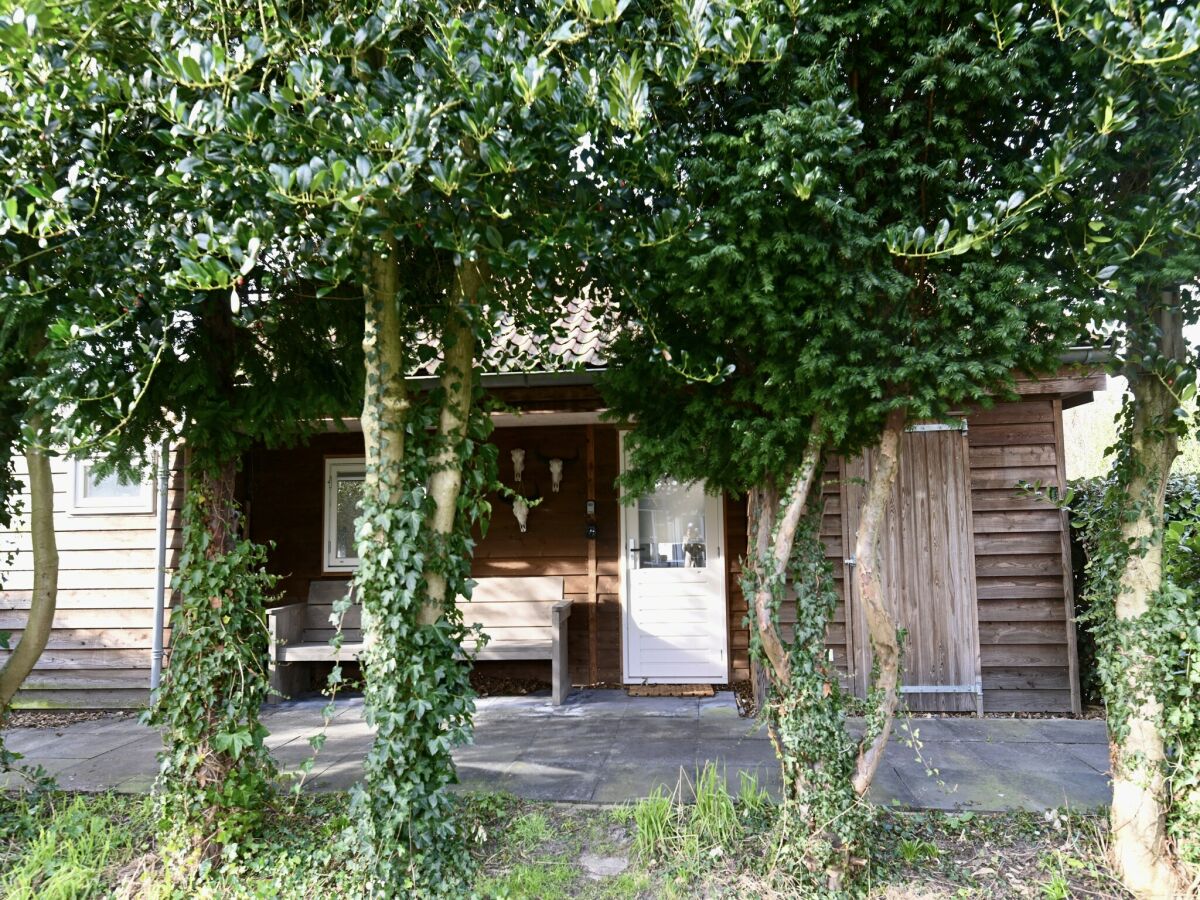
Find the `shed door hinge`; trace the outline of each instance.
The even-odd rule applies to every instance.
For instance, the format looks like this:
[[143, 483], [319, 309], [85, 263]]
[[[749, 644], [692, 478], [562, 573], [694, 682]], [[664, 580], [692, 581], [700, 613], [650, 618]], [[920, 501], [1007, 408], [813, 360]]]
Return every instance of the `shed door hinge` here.
[[848, 567], [852, 567], [856, 566], [857, 562], [856, 557], [852, 555], [848, 558], [844, 559], [844, 565]]

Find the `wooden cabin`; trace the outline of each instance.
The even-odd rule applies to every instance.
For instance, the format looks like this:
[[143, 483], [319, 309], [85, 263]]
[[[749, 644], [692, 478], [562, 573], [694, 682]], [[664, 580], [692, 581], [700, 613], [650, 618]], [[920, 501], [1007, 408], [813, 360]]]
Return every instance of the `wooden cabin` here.
[[[1062, 409], [1103, 386], [1103, 376], [1023, 383], [1021, 400], [968, 413], [958, 422], [916, 427], [906, 435], [888, 523], [885, 581], [908, 635], [904, 677], [907, 703], [914, 709], [1079, 712], [1068, 534], [1065, 513], [1021, 494], [1019, 482], [1064, 485]], [[474, 577], [562, 575], [566, 599], [574, 601], [569, 621], [568, 666], [573, 684], [726, 683], [750, 678], [746, 605], [739, 586], [740, 560], [746, 545], [746, 506], [740, 498], [706, 496], [701, 488], [668, 484], [656, 495], [622, 506], [614, 483], [621, 466], [621, 432], [599, 421], [599, 398], [588, 385], [532, 385], [497, 389], [523, 416], [502, 415], [493, 439], [499, 450], [502, 482], [541, 496], [522, 534], [514, 514], [496, 498], [492, 522], [475, 555]], [[313, 582], [346, 579], [349, 573], [337, 567], [337, 473], [361, 474], [363, 446], [360, 432], [321, 434], [302, 449], [254, 451], [246, 464], [251, 538], [276, 543], [270, 562], [289, 598], [304, 598]], [[823, 536], [843, 600], [826, 643], [854, 689], [862, 693], [871, 664], [865, 630], [853, 597], [845, 604], [847, 562], [867, 463], [860, 459], [827, 465]], [[548, 663], [482, 663], [497, 674], [549, 679]], [[548, 459], [566, 459], [559, 491], [551, 491]], [[524, 450], [522, 481], [514, 482], [513, 450]]]
[[[136, 484], [123, 484], [115, 477], [97, 478], [88, 460], [51, 459], [55, 502], [54, 521], [60, 560], [59, 585], [53, 629], [45, 651], [16, 699], [16, 706], [32, 708], [134, 708], [145, 705], [149, 695], [157, 593], [159, 481], [151, 476]], [[24, 514], [10, 531], [0, 530], [0, 632], [9, 632], [14, 647], [26, 622], [32, 591], [32, 559], [28, 522], [29, 496], [21, 497]], [[165, 535], [167, 584], [176, 565], [181, 541], [181, 513], [183, 493], [182, 453], [171, 454]], [[163, 640], [169, 644], [169, 609], [165, 609]], [[25, 477], [24, 460], [17, 458], [17, 474]]]
[[[559, 576], [572, 609], [567, 622], [567, 671], [573, 684], [728, 683], [750, 678], [745, 602], [739, 587], [739, 561], [746, 547], [746, 507], [741, 498], [707, 496], [701, 488], [665, 480], [655, 494], [621, 505], [615, 483], [622, 466], [622, 433], [599, 419], [601, 403], [590, 369], [602, 364], [595, 337], [584, 325], [554, 347], [565, 372], [485, 376], [485, 386], [513, 410], [495, 417], [502, 481], [542, 500], [528, 514], [526, 531], [497, 497], [492, 522], [475, 555], [475, 577]], [[1064, 486], [1062, 412], [1104, 387], [1104, 375], [1062, 375], [1020, 382], [1020, 400], [965, 412], [959, 420], [915, 426], [905, 436], [901, 467], [887, 520], [886, 585], [907, 636], [904, 684], [909, 707], [928, 710], [1080, 712], [1067, 514], [1021, 494], [1021, 481]], [[59, 462], [54, 471], [62, 573], [55, 627], [47, 652], [19, 699], [20, 705], [51, 707], [133, 707], [147, 700], [153, 635], [155, 534], [153, 489], [89, 482], [86, 463]], [[279, 576], [280, 604], [306, 601], [314, 584], [349, 580], [354, 568], [351, 523], [363, 469], [363, 437], [354, 422], [290, 449], [255, 449], [244, 460], [241, 487], [249, 537], [273, 544], [268, 565]], [[826, 642], [849, 686], [862, 693], [871, 664], [865, 625], [845, 585], [867, 459], [828, 461], [822, 534], [842, 598]], [[0, 593], [0, 628], [20, 633], [32, 581], [28, 537], [19, 531], [0, 535], [14, 555]], [[479, 662], [494, 673], [549, 679], [549, 661]], [[172, 481], [167, 547], [178, 548], [178, 476]], [[554, 487], [550, 460], [561, 460], [561, 482]], [[523, 456], [523, 471], [518, 484], [513, 466]]]

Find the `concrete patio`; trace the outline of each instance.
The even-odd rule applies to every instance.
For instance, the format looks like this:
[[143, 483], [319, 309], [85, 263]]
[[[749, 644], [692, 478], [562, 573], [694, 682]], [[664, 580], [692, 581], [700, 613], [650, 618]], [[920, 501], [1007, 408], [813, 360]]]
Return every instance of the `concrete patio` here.
[[[618, 690], [577, 690], [562, 707], [551, 706], [547, 695], [479, 699], [475, 743], [455, 753], [464, 788], [508, 792], [530, 799], [567, 802], [618, 803], [643, 797], [660, 784], [673, 787], [707, 761], [716, 761], [735, 790], [744, 771], [776, 790], [780, 781], [770, 741], [754, 721], [738, 717], [733, 694], [721, 693], [710, 699], [630, 698]], [[922, 743], [919, 751], [894, 739], [872, 789], [872, 799], [906, 808], [991, 811], [1097, 807], [1109, 802], [1107, 737], [1102, 720], [984, 719], [949, 717], [910, 720]], [[156, 733], [128, 717], [46, 728], [16, 728], [4, 733], [8, 746], [56, 776], [61, 787], [68, 790], [142, 792], [152, 788], [160, 740]], [[308, 785], [317, 790], [344, 790], [361, 777], [361, 762], [372, 737], [362, 718], [361, 698], [339, 700], [325, 746], [317, 756]], [[321, 729], [322, 700], [302, 700], [270, 708], [263, 719], [271, 734], [268, 742], [282, 768], [292, 770], [313, 754], [307, 738]], [[904, 719], [898, 722], [901, 738], [906, 732]]]

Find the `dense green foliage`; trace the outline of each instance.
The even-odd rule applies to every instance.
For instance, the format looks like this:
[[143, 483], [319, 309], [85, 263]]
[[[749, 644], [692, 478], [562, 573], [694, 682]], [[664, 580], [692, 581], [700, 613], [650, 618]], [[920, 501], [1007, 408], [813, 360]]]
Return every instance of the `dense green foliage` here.
[[912, 13], [904, 4], [878, 3], [845, 8], [815, 4], [780, 64], [713, 93], [700, 121], [706, 125], [685, 164], [684, 191], [697, 226], [684, 238], [637, 255], [641, 276], [605, 391], [616, 412], [638, 418], [632, 457], [649, 479], [666, 470], [736, 493], [795, 466], [806, 443], [810, 419], [819, 415], [830, 445], [849, 452], [874, 442], [887, 409], [905, 406], [911, 418], [941, 417], [966, 402], [995, 394], [1020, 370], [1056, 369], [1058, 350], [1079, 331], [1063, 318], [1080, 286], [1060, 278], [1061, 258], [1029, 250], [1047, 242], [1048, 226], [1029, 226], [1017, 240], [933, 260], [896, 258], [888, 244], [897, 229], [924, 227], [933, 233], [946, 210], [968, 198], [997, 198], [1014, 207], [1029, 178], [1027, 159], [1043, 133], [1026, 124], [1033, 109], [1053, 121], [1068, 85], [1063, 55], [1051, 40], [1022, 41], [998, 50], [993, 33], [952, 2]]
[[1070, 494], [1072, 528], [1083, 562], [1076, 605], [1080, 628], [1081, 686], [1097, 699], [1105, 699], [1114, 729], [1122, 726], [1121, 660], [1144, 642], [1155, 662], [1152, 683], [1164, 713], [1159, 725], [1170, 754], [1169, 781], [1169, 826], [1182, 860], [1196, 867], [1200, 861], [1200, 741], [1200, 481], [1194, 476], [1171, 476], [1167, 486], [1163, 526], [1165, 581], [1144, 621], [1131, 628], [1117, 623], [1112, 615], [1115, 573], [1127, 560], [1113, 532], [1125, 496], [1117, 476], [1073, 482]]
[[[825, 452], [851, 455], [877, 443], [888, 412], [902, 409], [904, 420], [934, 419], [1005, 392], [1016, 372], [1057, 369], [1058, 352], [1080, 332], [1069, 308], [1085, 288], [1066, 277], [1063, 252], [1043, 251], [1058, 211], [997, 241], [992, 223], [955, 234], [937, 222], [968, 199], [994, 206], [999, 221], [1024, 204], [1031, 156], [1058, 124], [1071, 83], [1065, 53], [1046, 35], [998, 45], [990, 20], [978, 21], [962, 3], [812, 4], [779, 63], [712, 90], [691, 114], [697, 132], [675, 184], [693, 227], [677, 240], [634, 254], [638, 279], [602, 389], [615, 417], [634, 420], [626, 487], [637, 492], [667, 474], [739, 495], [763, 489], [783, 507], [812, 440]], [[791, 684], [774, 677], [767, 712], [796, 807], [794, 869], [818, 881], [859, 851], [867, 812], [850, 786], [858, 744], [845, 732], [845, 701], [823, 651], [835, 597], [811, 519], [797, 537], [787, 568], [774, 567], [752, 533], [742, 580], [747, 598], [766, 590], [774, 615], [796, 590], [796, 635], [786, 648]], [[923, 244], [927, 233], [955, 250], [941, 259], [897, 254]], [[756, 626], [751, 648], [762, 663], [764, 634]]]
[[[369, 2], [262, 8], [203, 3], [168, 11], [145, 25], [169, 124], [171, 196], [186, 192], [214, 200], [184, 219], [188, 240], [176, 241], [175, 283], [194, 290], [229, 292], [249, 260], [286, 260], [313, 281], [316, 296], [364, 287], [373, 301], [367, 308], [368, 372], [363, 417], [370, 471], [361, 527], [358, 593], [366, 616], [368, 717], [378, 728], [359, 802], [373, 877], [383, 893], [454, 892], [465, 875], [456, 824], [446, 818], [444, 787], [454, 778], [448, 749], [469, 734], [470, 694], [454, 650], [463, 635], [453, 596], [465, 592], [470, 529], [485, 508], [476, 500], [479, 435], [426, 434], [427, 422], [463, 420], [446, 396], [409, 398], [400, 382], [465, 339], [450, 332], [462, 319], [483, 336], [502, 315], [533, 331], [548, 332], [561, 292], [578, 290], [584, 272], [611, 249], [614, 212], [671, 167], [671, 156], [634, 147], [655, 103], [726, 59], [738, 62], [770, 54], [781, 31], [764, 16], [785, 8], [772, 3], [714, 4], [691, 11], [667, 5], [634, 11], [610, 2], [479, 5], [432, 1], [400, 5]], [[460, 496], [438, 496], [433, 481], [455, 469], [469, 480]], [[485, 283], [463, 291], [461, 278], [467, 270]], [[450, 507], [444, 529], [432, 527]], [[474, 377], [474, 360], [458, 376]]]
[[[1087, 581], [1088, 562], [1096, 550], [1097, 532], [1106, 517], [1104, 505], [1106, 496], [1111, 487], [1111, 477], [1106, 476], [1074, 479], [1069, 485], [1071, 533], [1075, 581], [1075, 613], [1086, 622], [1089, 616]], [[1165, 495], [1164, 521], [1168, 528], [1188, 527], [1200, 512], [1200, 479], [1193, 473], [1175, 473], [1168, 479]], [[1085, 703], [1098, 704], [1102, 702], [1098, 679], [1095, 643], [1089, 628], [1080, 628], [1077, 634], [1081, 687]], [[1190, 576], [1174, 576], [1178, 583], [1191, 584]], [[1175, 554], [1168, 554], [1169, 561]]]
[[[822, 650], [839, 598], [819, 531], [822, 514], [814, 514], [802, 523], [793, 551], [793, 563], [787, 574], [787, 584], [779, 585], [771, 592], [777, 603], [775, 614], [778, 621], [778, 604], [794, 592], [796, 611], [793, 638], [787, 645], [791, 680], [786, 689], [776, 688], [768, 714], [782, 767], [783, 781], [790, 793], [782, 811], [790, 841], [781, 841], [776, 851], [778, 863], [800, 883], [820, 892], [828, 867], [845, 865], [847, 854], [856, 852], [877, 811], [855, 794], [852, 784], [858, 740], [846, 729], [851, 700]], [[761, 636], [752, 629], [752, 652], [760, 653]], [[879, 727], [877, 723], [867, 722], [868, 731]], [[868, 703], [871, 712], [878, 704]]]

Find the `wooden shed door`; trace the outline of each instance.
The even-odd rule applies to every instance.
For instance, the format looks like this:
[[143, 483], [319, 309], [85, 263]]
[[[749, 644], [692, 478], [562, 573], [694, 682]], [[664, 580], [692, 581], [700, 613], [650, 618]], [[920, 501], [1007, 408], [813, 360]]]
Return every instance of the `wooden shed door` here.
[[[885, 518], [881, 552], [884, 593], [906, 637], [903, 660], [902, 692], [909, 709], [937, 711], [982, 710], [982, 694], [967, 435], [964, 425], [916, 425], [902, 437], [900, 464]], [[848, 461], [842, 499], [846, 526], [845, 543], [847, 556], [853, 551], [866, 480], [878, 455], [874, 452]], [[870, 645], [859, 599], [851, 580], [849, 618], [853, 633], [852, 680], [857, 694], [864, 696], [871, 667]]]

